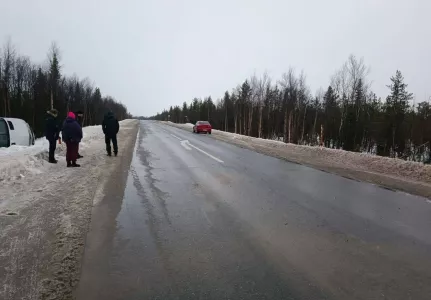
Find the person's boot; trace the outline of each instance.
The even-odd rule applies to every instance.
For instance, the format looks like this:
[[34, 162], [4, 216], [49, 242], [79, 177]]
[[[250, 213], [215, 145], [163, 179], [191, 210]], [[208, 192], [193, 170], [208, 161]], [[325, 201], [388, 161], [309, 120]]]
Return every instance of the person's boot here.
[[72, 162], [71, 167], [80, 167], [80, 165], [75, 162]]
[[77, 159], [83, 158], [83, 156], [79, 154], [78, 153]]
[[109, 153], [108, 151], [107, 156], [111, 157], [109, 156], [112, 156], [110, 152]]
[[55, 155], [53, 153], [49, 153], [48, 160], [49, 164], [50, 163], [56, 164], [57, 162], [56, 158], [55, 160]]
[[119, 152], [114, 152], [115, 157], [117, 157], [118, 153]]
[[72, 167], [72, 164], [69, 160], [67, 163], [67, 167]]

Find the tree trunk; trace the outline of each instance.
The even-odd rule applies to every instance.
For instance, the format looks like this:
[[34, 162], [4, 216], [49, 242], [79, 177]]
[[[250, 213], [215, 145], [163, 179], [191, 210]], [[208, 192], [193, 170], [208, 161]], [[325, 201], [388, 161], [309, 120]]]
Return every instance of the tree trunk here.
[[313, 140], [316, 135], [316, 128], [317, 122], [318, 112], [316, 108], [316, 112], [313, 126], [313, 130], [312, 134], [313, 138]]
[[289, 116], [289, 132], [288, 141], [286, 142], [290, 143], [291, 142], [292, 132], [292, 111], [290, 111]]
[[302, 129], [301, 137], [301, 141], [302, 143], [304, 138], [305, 124], [306, 114], [307, 110], [307, 106], [305, 106], [304, 117], [303, 116]]
[[228, 129], [228, 116], [227, 105], [226, 103], [225, 116], [225, 130], [227, 133]]
[[[4, 116], [7, 117], [7, 104], [6, 95], [5, 88], [1, 89], [1, 86], [0, 87], [0, 91], [3, 97], [2, 96], [4, 103]], [[1, 84], [1, 81], [0, 83]]]
[[271, 139], [272, 138], [271, 134], [272, 136], [271, 123], [271, 108], [272, 107], [268, 106], [268, 112], [267, 117], [268, 115], [267, 122], [268, 122], [267, 127], [267, 138]]
[[251, 106], [249, 110], [248, 129], [247, 127], [248, 131], [247, 135], [250, 136], [252, 135], [252, 128], [253, 112], [253, 106]]
[[8, 91], [7, 91], [6, 95], [7, 99], [6, 97], [8, 104], [8, 116], [10, 117], [12, 116], [11, 112], [11, 108], [10, 95]]
[[323, 125], [321, 125], [320, 140], [320, 146], [323, 146], [324, 144], [324, 129]]
[[246, 113], [246, 108], [244, 104], [243, 112], [242, 116], [243, 116], [242, 124], [243, 124], [242, 134], [245, 135], [247, 134], [246, 128], [247, 124], [246, 119], [247, 114]]
[[263, 111], [263, 106], [260, 105], [259, 108], [259, 116], [258, 133], [258, 137], [261, 138], [262, 138], [262, 127]]
[[342, 131], [344, 123], [344, 118], [342, 113], [340, 124], [339, 129], [339, 131], [337, 144], [337, 148], [341, 148], [342, 140], [343, 140], [342, 135]]
[[240, 106], [239, 113], [239, 126], [238, 130], [239, 129], [238, 133], [241, 134], [242, 134], [242, 129], [243, 113], [243, 108], [242, 110]]
[[284, 122], [284, 142], [287, 143], [288, 141], [288, 110], [287, 107], [285, 111]]
[[238, 118], [237, 109], [234, 113], [234, 131], [236, 135], [238, 132]]

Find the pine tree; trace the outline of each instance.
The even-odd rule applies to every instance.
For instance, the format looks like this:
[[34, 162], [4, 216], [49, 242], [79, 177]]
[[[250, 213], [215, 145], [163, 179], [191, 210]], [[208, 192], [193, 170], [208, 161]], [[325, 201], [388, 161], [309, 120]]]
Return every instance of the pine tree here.
[[323, 98], [323, 107], [325, 115], [324, 128], [324, 137], [323, 137], [326, 147], [333, 147], [335, 144], [337, 135], [338, 127], [338, 122], [339, 116], [337, 102], [338, 98], [335, 92], [331, 86], [329, 86]]
[[182, 122], [187, 123], [188, 121], [188, 111], [187, 102], [183, 102], [182, 115]]
[[228, 91], [225, 91], [224, 98], [223, 97], [224, 109], [224, 130], [227, 131], [228, 131], [228, 109], [230, 100], [230, 96]]
[[405, 129], [403, 125], [407, 111], [409, 107], [409, 101], [413, 98], [413, 94], [407, 92], [407, 84], [404, 83], [404, 78], [399, 70], [397, 70], [395, 75], [390, 78], [392, 83], [386, 87], [390, 88], [391, 94], [386, 98], [387, 137], [388, 147], [393, 151], [394, 157], [396, 153], [400, 154], [404, 152], [406, 141], [405, 139], [406, 133]]

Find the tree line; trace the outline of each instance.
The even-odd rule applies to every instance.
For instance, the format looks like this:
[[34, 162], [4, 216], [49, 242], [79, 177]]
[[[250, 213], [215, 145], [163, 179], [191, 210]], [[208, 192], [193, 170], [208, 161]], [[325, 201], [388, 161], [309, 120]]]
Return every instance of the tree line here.
[[109, 110], [113, 111], [119, 120], [130, 117], [126, 107], [109, 96], [102, 96], [100, 89], [94, 87], [88, 78], [80, 79], [75, 76], [66, 76], [61, 74], [60, 53], [59, 49], [54, 42], [49, 50], [47, 64], [34, 64], [29, 57], [18, 54], [14, 46], [9, 39], [0, 50], [0, 117], [12, 117], [24, 119], [33, 129], [37, 138], [44, 135], [45, 122], [47, 110], [54, 108], [59, 111], [59, 119], [65, 118], [68, 111], [82, 111], [84, 115], [83, 126], [101, 124], [105, 113]]
[[431, 106], [426, 100], [415, 105], [413, 101], [413, 94], [408, 92], [408, 86], [405, 82], [401, 72], [397, 70], [388, 82], [388, 96], [383, 100], [375, 95], [367, 78], [369, 71], [363, 60], [352, 55], [331, 78], [330, 84], [325, 90], [320, 89], [313, 95], [307, 85], [305, 73], [296, 73], [292, 67], [277, 81], [273, 82], [266, 72], [261, 76], [252, 76], [230, 91], [226, 91], [223, 98], [215, 101], [209, 96], [203, 99], [195, 98], [188, 105], [185, 101], [182, 106], [173, 106], [151, 118], [158, 120], [168, 120], [179, 123], [207, 120], [217, 129], [260, 138], [281, 140], [287, 143], [306, 145], [320, 145], [326, 147], [426, 162], [430, 162], [431, 120]]

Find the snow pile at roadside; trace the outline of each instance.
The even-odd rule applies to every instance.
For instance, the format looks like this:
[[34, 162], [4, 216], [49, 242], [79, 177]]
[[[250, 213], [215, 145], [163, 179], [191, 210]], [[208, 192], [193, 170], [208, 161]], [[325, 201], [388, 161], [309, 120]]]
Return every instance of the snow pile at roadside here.
[[[0, 183], [8, 182], [23, 178], [29, 175], [37, 175], [43, 173], [44, 166], [50, 164], [47, 162], [49, 145], [48, 141], [44, 138], [40, 138], [35, 141], [35, 145], [31, 146], [12, 146], [8, 148], [0, 148]], [[80, 149], [85, 149], [91, 146], [96, 139], [103, 139], [103, 132], [101, 126], [97, 126], [89, 126], [83, 128], [83, 139], [80, 145]], [[58, 159], [63, 159], [65, 155], [65, 143], [57, 144], [56, 157]], [[120, 124], [129, 124], [123, 120]]]
[[48, 145], [48, 141], [44, 138], [40, 138], [35, 140], [35, 145], [31, 146], [21, 146], [13, 145], [7, 148], [0, 148], [0, 158], [7, 155], [7, 156], [20, 155], [26, 154], [27, 155], [35, 155], [39, 153], [44, 151]]
[[34, 145], [29, 147], [27, 146], [16, 146], [14, 145], [8, 148], [0, 148], [0, 182], [6, 182], [22, 178], [29, 174], [41, 174], [40, 168], [42, 168], [45, 163], [47, 163], [46, 159], [48, 155], [47, 149], [49, 148], [49, 144], [47, 140], [42, 138], [36, 140]]
[[[420, 163], [362, 153], [352, 152], [337, 149], [333, 149], [316, 146], [308, 146], [292, 144], [288, 144], [280, 141], [257, 138], [212, 129], [212, 133], [218, 138], [235, 143], [240, 144], [265, 152], [286, 158], [286, 159], [301, 163], [317, 166], [328, 166], [386, 175], [392, 177], [396, 177], [408, 181], [415, 181], [422, 182], [427, 184], [431, 184], [431, 166]], [[167, 122], [169, 125], [188, 130], [191, 130], [193, 124], [176, 124], [171, 122]]]
[[229, 139], [235, 139], [250, 145], [277, 150], [281, 150], [285, 154], [287, 158], [291, 157], [302, 162], [306, 163], [310, 161], [315, 164], [338, 166], [347, 169], [359, 170], [369, 172], [386, 174], [390, 176], [400, 177], [409, 180], [431, 183], [431, 166], [415, 162], [363, 153], [352, 152], [338, 149], [333, 149], [316, 146], [309, 146], [292, 144], [288, 144], [281, 141], [269, 140], [259, 138], [255, 138], [237, 134], [225, 132], [213, 129], [213, 133]]

